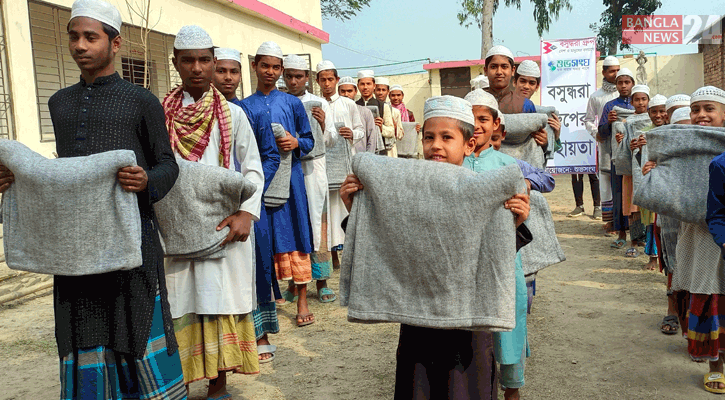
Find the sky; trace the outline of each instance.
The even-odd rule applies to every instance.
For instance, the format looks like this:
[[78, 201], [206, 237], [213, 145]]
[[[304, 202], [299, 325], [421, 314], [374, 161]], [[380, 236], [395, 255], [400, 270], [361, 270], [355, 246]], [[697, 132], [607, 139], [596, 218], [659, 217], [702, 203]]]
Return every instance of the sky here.
[[[422, 66], [428, 60], [381, 67], [377, 65], [423, 59], [450, 61], [480, 58], [481, 32], [475, 24], [468, 28], [459, 25], [457, 15], [460, 10], [460, 0], [372, 0], [370, 6], [365, 8], [349, 21], [323, 20], [323, 29], [330, 34], [330, 43], [322, 46], [323, 57], [333, 61], [342, 75], [354, 75], [360, 67], [372, 67], [377, 74], [386, 75], [423, 71]], [[539, 55], [539, 39], [533, 15], [531, 0], [521, 0], [521, 10], [503, 6], [503, 2], [494, 17], [494, 44], [501, 44], [510, 48], [516, 56]], [[596, 35], [589, 29], [589, 23], [598, 23], [604, 7], [601, 0], [570, 0], [573, 7], [572, 11], [563, 11], [557, 21], [552, 21], [550, 31], [543, 33], [543, 40], [592, 37]], [[654, 14], [667, 15], [695, 14], [700, 15], [720, 14], [724, 11], [717, 5], [720, 1], [702, 0], [692, 0], [685, 2], [666, 1]], [[643, 51], [663, 55], [697, 53], [697, 45], [644, 45], [634, 46], [633, 52]]]

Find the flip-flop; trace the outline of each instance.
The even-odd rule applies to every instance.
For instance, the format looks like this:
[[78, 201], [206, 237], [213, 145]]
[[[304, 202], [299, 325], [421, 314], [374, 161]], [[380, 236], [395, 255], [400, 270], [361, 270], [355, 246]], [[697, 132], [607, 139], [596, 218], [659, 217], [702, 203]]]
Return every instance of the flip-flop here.
[[[677, 333], [679, 329], [679, 321], [677, 315], [668, 315], [664, 317], [660, 328], [662, 333], [668, 335], [672, 335]], [[671, 329], [664, 329], [668, 327]]]
[[622, 239], [620, 239], [613, 241], [610, 245], [610, 247], [614, 248], [619, 249], [623, 248], [626, 244], [626, 241]]
[[626, 251], [625, 256], [625, 257], [632, 258], [637, 258], [639, 255], [639, 253], [637, 249], [635, 248], [630, 248]]
[[264, 363], [268, 363], [274, 360], [275, 357], [276, 347], [275, 345], [259, 345], [258, 347], [257, 345], [258, 355], [266, 354], [270, 354], [273, 355], [269, 358], [265, 359], [260, 359], [259, 362], [260, 364]]
[[286, 290], [281, 293], [282, 296], [281, 299], [286, 300], [282, 303], [278, 302], [277, 304], [278, 306], [282, 306], [290, 304], [297, 301], [298, 300], [298, 296], [293, 295], [290, 291]]
[[[318, 298], [321, 303], [328, 303], [333, 302], [336, 300], [336, 296], [335, 292], [327, 287], [324, 287], [318, 291]], [[324, 296], [332, 296], [327, 299], [327, 300], [323, 299]]]
[[704, 385], [705, 390], [712, 393], [721, 394], [725, 394], [725, 389], [713, 388], [709, 387], [705, 384], [710, 383], [721, 383], [725, 384], [725, 375], [720, 372], [710, 372], [704, 375]]
[[[304, 314], [299, 314], [299, 312], [296, 316], [296, 321], [297, 327], [301, 327], [309, 325], [315, 323], [314, 314], [309, 312]], [[307, 316], [312, 316], [312, 319], [307, 321], [299, 322], [299, 320], [304, 320]]]

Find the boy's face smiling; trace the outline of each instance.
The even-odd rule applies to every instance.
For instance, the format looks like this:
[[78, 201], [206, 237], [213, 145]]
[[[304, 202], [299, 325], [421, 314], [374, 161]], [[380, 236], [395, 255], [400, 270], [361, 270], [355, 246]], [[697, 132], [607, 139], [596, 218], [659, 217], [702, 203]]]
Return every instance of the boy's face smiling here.
[[493, 118], [490, 108], [486, 106], [473, 106], [473, 111], [475, 122], [474, 138], [476, 139], [476, 143], [475, 150], [477, 151], [488, 146], [491, 136], [496, 129], [498, 129], [499, 124], [499, 120]]
[[725, 105], [712, 101], [699, 101], [692, 103], [690, 116], [692, 125], [723, 127], [725, 122]]
[[631, 90], [634, 85], [632, 78], [627, 75], [624, 75], [617, 78], [616, 83], [617, 89], [621, 97], [629, 97], [631, 94]]
[[536, 78], [524, 76], [519, 76], [516, 80], [514, 84], [516, 93], [529, 99], [530, 99], [536, 90], [538, 88], [539, 84]]
[[423, 128], [423, 143], [424, 159], [433, 161], [451, 163], [459, 166], [463, 164], [463, 160], [472, 153], [476, 144], [476, 139], [472, 137], [468, 140], [465, 139], [459, 127], [459, 121], [453, 118], [445, 117], [434, 117], [425, 121]]
[[650, 107], [648, 111], [649, 116], [654, 126], [658, 127], [663, 125], [667, 123], [668, 119], [667, 113], [665, 109], [665, 105]]
[[635, 114], [639, 114], [646, 113], [648, 108], [649, 98], [647, 94], [637, 92], [632, 97], [632, 104], [635, 110]]
[[505, 137], [505, 132], [502, 125], [499, 125], [499, 128], [492, 134], [489, 142], [492, 147], [497, 151], [500, 149], [502, 142]]

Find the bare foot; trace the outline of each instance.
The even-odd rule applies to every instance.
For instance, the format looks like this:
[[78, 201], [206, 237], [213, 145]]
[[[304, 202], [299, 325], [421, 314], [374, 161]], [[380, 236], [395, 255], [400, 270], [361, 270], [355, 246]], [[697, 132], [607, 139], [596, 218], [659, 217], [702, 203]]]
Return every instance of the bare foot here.
[[658, 261], [657, 257], [650, 257], [650, 258], [649, 262], [645, 265], [643, 269], [651, 271], [653, 271], [657, 270], [658, 266]]
[[219, 397], [227, 393], [226, 386], [226, 371], [218, 371], [218, 377], [209, 381], [209, 384], [207, 396], [208, 398], [212, 398]]
[[510, 389], [505, 389], [504, 394], [504, 399], [507, 400], [519, 400], [520, 398], [519, 393], [519, 389], [517, 388], [508, 388]]
[[[260, 346], [266, 345], [270, 345], [267, 334], [266, 333], [263, 337], [258, 340], [257, 341], [257, 345]], [[272, 353], [262, 353], [258, 355], [258, 357], [260, 361], [269, 359], [272, 357]]]

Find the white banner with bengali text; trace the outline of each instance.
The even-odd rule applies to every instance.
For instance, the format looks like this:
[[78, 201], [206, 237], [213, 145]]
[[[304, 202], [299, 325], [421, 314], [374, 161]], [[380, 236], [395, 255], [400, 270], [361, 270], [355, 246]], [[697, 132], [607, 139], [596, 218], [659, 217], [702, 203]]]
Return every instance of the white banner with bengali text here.
[[553, 40], [541, 41], [541, 72], [540, 105], [545, 106], [554, 106], [558, 111], [562, 125], [560, 137], [562, 146], [548, 162], [546, 171], [553, 174], [589, 174], [597, 172], [596, 160], [597, 148], [596, 142], [586, 129], [584, 121], [589, 96], [596, 91], [596, 38]]

